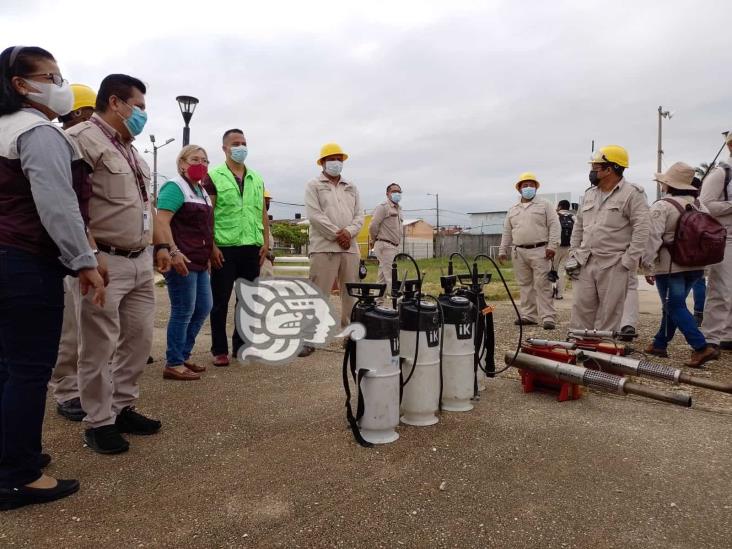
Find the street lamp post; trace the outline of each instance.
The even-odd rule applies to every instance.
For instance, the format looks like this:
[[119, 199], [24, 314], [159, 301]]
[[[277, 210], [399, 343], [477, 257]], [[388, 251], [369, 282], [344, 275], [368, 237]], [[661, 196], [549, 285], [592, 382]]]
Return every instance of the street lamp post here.
[[182, 96], [175, 97], [178, 103], [185, 123], [183, 131], [183, 146], [188, 145], [190, 140], [190, 132], [189, 123], [199, 101], [196, 97], [180, 95]]
[[437, 233], [436, 244], [434, 252], [435, 253], [435, 257], [439, 257], [437, 248], [440, 247], [440, 233], [439, 210], [439, 195], [437, 192], [436, 194], [430, 193], [425, 193], [430, 196], [435, 196], [436, 200], [436, 217]]
[[[153, 204], [156, 205], [157, 201], [157, 179], [158, 175], [157, 164], [157, 150], [165, 146], [174, 141], [174, 138], [170, 138], [165, 141], [162, 145], [156, 145], [155, 137], [152, 133], [150, 136], [150, 140], [152, 144], [153, 162]], [[144, 152], [149, 154], [150, 150], [145, 150]]]
[[[663, 153], [662, 142], [662, 118], [672, 119], [673, 114], [671, 111], [663, 110], [662, 106], [658, 106], [658, 139], [657, 162], [657, 173], [662, 173], [662, 157]], [[656, 200], [660, 199], [661, 195], [661, 183], [657, 182], [657, 187]]]

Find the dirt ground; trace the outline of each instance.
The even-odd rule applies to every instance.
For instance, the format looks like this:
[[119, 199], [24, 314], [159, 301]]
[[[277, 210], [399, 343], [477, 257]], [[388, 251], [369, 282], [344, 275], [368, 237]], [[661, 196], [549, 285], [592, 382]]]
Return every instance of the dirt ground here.
[[[135, 547], [568, 547], [728, 548], [732, 534], [732, 396], [693, 388], [694, 406], [688, 410], [644, 399], [589, 392], [579, 401], [559, 403], [549, 394], [523, 394], [514, 370], [491, 380], [472, 412], [442, 414], [438, 425], [423, 428], [400, 426], [398, 442], [372, 449], [359, 448], [346, 428], [341, 372], [342, 353], [337, 345], [285, 366], [235, 364], [228, 368], [210, 368], [201, 382], [165, 382], [161, 376], [168, 300], [164, 288], [159, 288], [154, 363], [144, 371], [139, 409], [164, 421], [159, 435], [132, 438], [129, 453], [103, 457], [82, 446], [82, 426], [59, 418], [50, 400], [43, 443], [54, 459], [49, 474], [81, 479], [82, 490], [67, 500], [0, 514], [0, 547], [62, 548]], [[497, 306], [497, 360], [516, 343], [517, 332], [511, 307], [504, 301]], [[642, 299], [641, 347], [656, 329], [658, 320], [652, 293]], [[702, 375], [732, 382], [732, 353], [727, 353]], [[204, 327], [193, 359], [208, 363], [209, 326]], [[688, 353], [679, 335], [666, 363], [680, 365]], [[571, 299], [561, 301], [557, 338], [566, 329]], [[543, 336], [548, 333], [533, 327], [528, 333]]]

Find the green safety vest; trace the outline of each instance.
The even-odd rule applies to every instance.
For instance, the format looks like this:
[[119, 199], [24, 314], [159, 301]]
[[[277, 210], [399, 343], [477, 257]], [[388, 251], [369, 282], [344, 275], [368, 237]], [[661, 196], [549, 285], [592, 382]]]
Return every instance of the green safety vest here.
[[217, 246], [224, 246], [263, 245], [263, 205], [264, 183], [260, 175], [253, 170], [247, 168], [244, 180], [244, 189], [242, 194], [233, 174], [225, 163], [209, 170], [209, 175], [216, 190], [216, 203], [214, 211], [214, 238]]

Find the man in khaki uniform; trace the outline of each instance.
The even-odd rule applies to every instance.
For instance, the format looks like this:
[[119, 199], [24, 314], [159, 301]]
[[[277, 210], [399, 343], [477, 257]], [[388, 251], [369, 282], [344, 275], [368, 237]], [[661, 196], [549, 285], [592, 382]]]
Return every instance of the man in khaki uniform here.
[[[355, 301], [347, 293], [346, 284], [350, 282], [358, 282], [358, 275], [360, 255], [356, 237], [361, 229], [364, 221], [364, 216], [357, 187], [340, 176], [344, 161], [348, 158], [339, 145], [331, 142], [322, 147], [317, 162], [323, 169], [320, 175], [307, 183], [305, 195], [306, 214], [310, 224], [309, 234], [310, 280], [317, 285], [324, 295], [328, 296], [336, 280], [340, 288], [341, 304], [341, 324], [343, 328], [350, 323], [350, 314]], [[305, 346], [299, 356], [307, 356], [313, 352], [313, 347]]]
[[732, 177], [732, 134], [728, 134], [726, 141], [731, 157], [712, 170], [702, 183], [700, 201], [708, 210], [727, 230], [727, 238], [724, 258], [722, 262], [708, 267], [707, 291], [703, 317], [702, 331], [709, 344], [727, 351], [732, 350], [732, 287], [732, 186], [729, 181]]
[[402, 227], [403, 219], [399, 203], [403, 194], [400, 187], [396, 182], [387, 186], [386, 193], [387, 199], [375, 208], [369, 228], [369, 234], [374, 244], [374, 252], [379, 262], [378, 278], [377, 283], [386, 284], [386, 293], [391, 292], [391, 267], [395, 257], [399, 253], [403, 232]]
[[[77, 304], [80, 298], [78, 278], [68, 275], [64, 280], [64, 307], [63, 324], [57, 359], [50, 383], [53, 390], [53, 395], [57, 403], [57, 410], [60, 415], [72, 421], [81, 422], [85, 415], [81, 405], [78, 383], [78, 337]], [[67, 130], [80, 123], [87, 121], [93, 114], [96, 101], [96, 93], [90, 88], [82, 84], [71, 84], [74, 95], [74, 104], [70, 113], [58, 118], [62, 123], [62, 129]], [[107, 267], [103, 264], [100, 272], [104, 276]], [[103, 259], [97, 255], [97, 260]]]
[[93, 169], [89, 229], [97, 244], [97, 253], [107, 261], [109, 273], [106, 306], [102, 309], [94, 307], [89, 295], [79, 301], [79, 384], [82, 406], [87, 415], [84, 420], [88, 425], [83, 438], [88, 446], [99, 453], [112, 454], [126, 451], [130, 446], [120, 433], [153, 434], [159, 430], [161, 422], [150, 419], [135, 411], [134, 406], [139, 394], [138, 380], [144, 368], [151, 348], [153, 327], [154, 297], [152, 260], [148, 247], [151, 241], [152, 221], [149, 197], [147, 191], [150, 175], [149, 168], [132, 145], [133, 138], [142, 131], [147, 117], [145, 110], [145, 85], [138, 79], [123, 74], [112, 74], [103, 79], [98, 92], [95, 113], [89, 121], [79, 124], [68, 132], [78, 146], [84, 159]]
[[559, 244], [560, 232], [559, 220], [553, 207], [547, 202], [534, 199], [540, 184], [534, 173], [526, 172], [520, 175], [515, 187], [521, 195], [521, 200], [508, 211], [504, 225], [498, 259], [502, 263], [506, 260], [509, 247], [513, 246], [513, 267], [515, 277], [520, 287], [520, 303], [521, 321], [517, 319], [516, 324], [531, 325], [537, 324], [537, 313], [543, 324], [543, 328], [549, 330], [555, 328], [555, 310], [552, 298], [551, 282], [548, 277], [552, 262]]
[[617, 331], [621, 319], [630, 277], [635, 276], [649, 233], [648, 205], [644, 189], [640, 186], [629, 182], [622, 175], [629, 164], [627, 151], [620, 146], [611, 145], [602, 148], [593, 156], [590, 177], [592, 185], [585, 193], [573, 231], [567, 270], [575, 275], [579, 268], [579, 275], [574, 284], [574, 301], [569, 328]]

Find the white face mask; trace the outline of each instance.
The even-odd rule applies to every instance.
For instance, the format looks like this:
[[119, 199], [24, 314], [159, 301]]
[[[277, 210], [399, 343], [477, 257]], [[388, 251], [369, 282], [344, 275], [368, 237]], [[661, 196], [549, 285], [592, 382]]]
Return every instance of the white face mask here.
[[25, 80], [28, 85], [40, 90], [40, 92], [28, 92], [29, 98], [36, 102], [45, 106], [59, 116], [63, 116], [71, 112], [74, 102], [74, 97], [73, 92], [68, 82], [63, 82], [62, 86], [58, 86], [53, 83], [44, 83]]
[[337, 177], [341, 174], [343, 166], [343, 162], [338, 160], [331, 160], [325, 162], [325, 167], [324, 167], [326, 174], [327, 174], [333, 177]]

